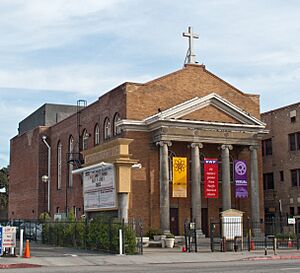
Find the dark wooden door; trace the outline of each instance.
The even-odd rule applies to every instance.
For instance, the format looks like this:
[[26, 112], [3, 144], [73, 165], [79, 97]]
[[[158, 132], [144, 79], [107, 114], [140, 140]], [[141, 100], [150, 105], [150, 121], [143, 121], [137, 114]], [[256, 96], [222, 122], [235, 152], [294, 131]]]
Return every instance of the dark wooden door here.
[[170, 229], [171, 233], [173, 233], [175, 235], [179, 235], [179, 231], [178, 218], [178, 208], [171, 208], [170, 211]]

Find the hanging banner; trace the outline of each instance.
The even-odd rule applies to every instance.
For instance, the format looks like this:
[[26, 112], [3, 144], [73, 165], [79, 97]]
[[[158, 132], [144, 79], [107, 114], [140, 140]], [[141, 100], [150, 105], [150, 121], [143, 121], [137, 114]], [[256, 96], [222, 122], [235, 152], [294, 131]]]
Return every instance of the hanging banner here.
[[209, 158], [204, 158], [204, 184], [205, 198], [218, 198], [218, 163], [217, 159]]
[[173, 167], [172, 165], [173, 173], [173, 178], [172, 197], [187, 197], [187, 158], [185, 157], [173, 157]]
[[247, 177], [247, 168], [246, 161], [242, 160], [234, 160], [234, 170], [235, 190], [235, 197], [238, 198], [247, 198], [248, 196]]

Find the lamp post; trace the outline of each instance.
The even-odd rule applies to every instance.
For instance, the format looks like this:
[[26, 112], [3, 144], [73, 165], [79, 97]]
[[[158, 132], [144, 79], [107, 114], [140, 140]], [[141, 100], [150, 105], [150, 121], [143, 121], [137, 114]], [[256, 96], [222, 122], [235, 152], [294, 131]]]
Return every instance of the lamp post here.
[[50, 200], [49, 187], [50, 183], [49, 178], [47, 175], [43, 175], [41, 178], [42, 182], [46, 183], [44, 184], [48, 183], [48, 199], [47, 197], [48, 201], [47, 199], [48, 204], [47, 209], [48, 213], [50, 213]]
[[[46, 183], [47, 181], [48, 183], [48, 212], [50, 215], [50, 192], [51, 186], [50, 188], [51, 178], [51, 148], [47, 141], [46, 142], [47, 137], [46, 136], [42, 136], [42, 140], [45, 145], [47, 146], [48, 150], [48, 174], [42, 176], [42, 181]], [[44, 181], [43, 179], [44, 176]]]

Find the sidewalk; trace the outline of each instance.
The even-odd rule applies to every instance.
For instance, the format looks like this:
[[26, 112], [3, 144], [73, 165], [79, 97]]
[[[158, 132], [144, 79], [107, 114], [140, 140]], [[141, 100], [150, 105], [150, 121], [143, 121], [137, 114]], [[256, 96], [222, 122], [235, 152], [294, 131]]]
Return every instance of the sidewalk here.
[[17, 267], [21, 268], [28, 267], [32, 265], [39, 266], [66, 266], [99, 265], [129, 265], [133, 264], [138, 265], [146, 264], [191, 263], [224, 262], [241, 260], [242, 261], [268, 260], [287, 259], [300, 259], [300, 251], [294, 250], [279, 250], [277, 255], [273, 255], [271, 250], [268, 250], [268, 254], [266, 257], [263, 250], [259, 250], [250, 252], [246, 251], [240, 252], [212, 252], [204, 250], [194, 253], [181, 252], [180, 248], [167, 249], [157, 248], [144, 248], [144, 255], [126, 255], [122, 256], [118, 255], [109, 255], [90, 252], [85, 252], [68, 248], [54, 247], [48, 247], [49, 253], [42, 247], [48, 248], [44, 246], [40, 246], [40, 251], [44, 251], [43, 255], [39, 252], [39, 248], [33, 249], [31, 258], [27, 259], [18, 257], [0, 257], [0, 268], [8, 268]]

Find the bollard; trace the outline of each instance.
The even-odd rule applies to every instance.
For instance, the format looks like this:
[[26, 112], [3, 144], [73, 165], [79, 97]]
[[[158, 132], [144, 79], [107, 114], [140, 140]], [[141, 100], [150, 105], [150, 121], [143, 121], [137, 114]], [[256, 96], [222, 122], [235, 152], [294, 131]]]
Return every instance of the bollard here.
[[277, 255], [277, 250], [276, 252], [277, 246], [277, 239], [274, 235], [273, 242], [273, 247], [274, 255]]
[[210, 233], [210, 238], [211, 252], [214, 252], [215, 248], [214, 250], [214, 235], [215, 225], [213, 224], [211, 224]]
[[122, 255], [123, 255], [123, 242], [122, 229], [119, 229], [119, 254]]
[[22, 228], [20, 231], [20, 247], [19, 252], [20, 250], [19, 254], [21, 258], [23, 254], [23, 239], [24, 231]]
[[194, 229], [194, 238], [195, 248], [195, 252], [197, 252], [197, 238], [196, 229]]
[[265, 255], [267, 255], [267, 236], [265, 234], [265, 243], [264, 241], [265, 245]]

